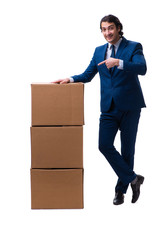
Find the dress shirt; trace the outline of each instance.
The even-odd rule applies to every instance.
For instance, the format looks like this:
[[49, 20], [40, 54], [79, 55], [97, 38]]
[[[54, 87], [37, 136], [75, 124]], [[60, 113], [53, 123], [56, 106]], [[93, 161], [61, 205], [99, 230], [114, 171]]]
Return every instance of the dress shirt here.
[[[106, 59], [109, 59], [111, 55], [112, 51], [112, 44], [110, 43], [108, 43], [108, 47], [106, 53]], [[122, 38], [121, 38], [114, 44], [115, 48], [115, 56], [116, 54], [116, 53], [120, 44], [122, 40]], [[119, 66], [117, 67], [118, 69], [123, 70], [123, 60], [120, 60], [119, 58]], [[69, 80], [70, 78], [70, 82], [74, 82], [74, 79], [70, 77]]]

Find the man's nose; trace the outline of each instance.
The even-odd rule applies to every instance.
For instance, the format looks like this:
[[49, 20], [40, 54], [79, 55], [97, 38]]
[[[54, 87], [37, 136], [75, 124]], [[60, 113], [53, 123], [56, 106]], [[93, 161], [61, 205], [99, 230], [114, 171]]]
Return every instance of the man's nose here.
[[109, 35], [110, 31], [108, 30], [106, 30], [105, 33], [106, 36]]

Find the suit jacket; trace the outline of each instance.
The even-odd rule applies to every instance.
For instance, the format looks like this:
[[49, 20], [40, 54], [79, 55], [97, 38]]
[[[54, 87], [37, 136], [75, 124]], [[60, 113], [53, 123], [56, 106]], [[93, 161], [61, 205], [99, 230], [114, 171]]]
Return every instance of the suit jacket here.
[[104, 61], [108, 45], [108, 43], [104, 45], [100, 46], [96, 48], [92, 59], [89, 65], [85, 71], [81, 74], [72, 76], [75, 82], [84, 82], [82, 83], [90, 82], [98, 71], [100, 76], [101, 94], [101, 112], [105, 112], [109, 110], [113, 98], [115, 104], [118, 109], [123, 111], [134, 110], [139, 109], [146, 106], [144, 100], [142, 91], [138, 77], [138, 75], [145, 75], [147, 68], [145, 59], [143, 53], [142, 46], [140, 43], [127, 40], [123, 37], [117, 52], [115, 58], [122, 59], [124, 64], [122, 71], [115, 66], [111, 74], [105, 64], [98, 66], [98, 63]]

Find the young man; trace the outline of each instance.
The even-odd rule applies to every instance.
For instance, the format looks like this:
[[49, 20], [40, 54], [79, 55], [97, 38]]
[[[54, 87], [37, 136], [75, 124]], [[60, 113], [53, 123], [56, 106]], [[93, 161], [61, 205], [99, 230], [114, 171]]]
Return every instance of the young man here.
[[[140, 43], [129, 41], [123, 37], [123, 33], [122, 31], [123, 27], [118, 18], [112, 15], [103, 17], [100, 23], [100, 27], [103, 34], [108, 43], [102, 46], [96, 48], [92, 59], [87, 69], [82, 74], [73, 76], [71, 78], [61, 79], [54, 82], [58, 83], [81, 82], [85, 83], [91, 81], [98, 71], [99, 72], [101, 83], [101, 110], [99, 134], [99, 149], [106, 158], [117, 175], [118, 179], [115, 189], [115, 196], [112, 204], [118, 205], [124, 203], [124, 195], [127, 191], [128, 187], [130, 183], [133, 192], [132, 199], [132, 203], [134, 203], [138, 200], [140, 193], [140, 187], [144, 180], [143, 176], [137, 174], [133, 171], [134, 161], [135, 145], [138, 126], [140, 116], [141, 108], [145, 107], [145, 104], [139, 80], [137, 75], [145, 75], [146, 71], [146, 62], [143, 53], [142, 46]], [[121, 154], [114, 148], [114, 140], [118, 130], [120, 130], [121, 142]]]

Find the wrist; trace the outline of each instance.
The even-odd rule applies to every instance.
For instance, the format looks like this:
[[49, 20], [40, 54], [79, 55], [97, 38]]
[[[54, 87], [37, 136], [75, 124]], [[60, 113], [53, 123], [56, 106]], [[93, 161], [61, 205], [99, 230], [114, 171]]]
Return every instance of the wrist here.
[[115, 66], [117, 66], [118, 68], [119, 64], [119, 59], [116, 59]]

